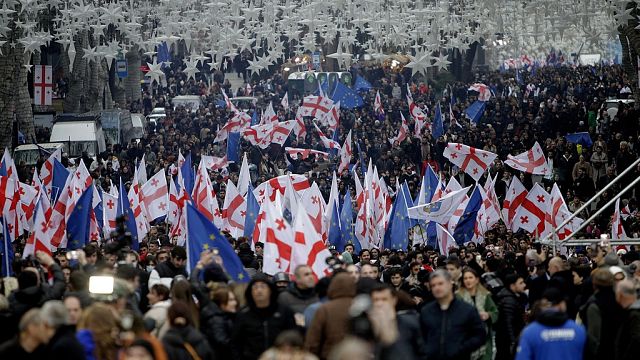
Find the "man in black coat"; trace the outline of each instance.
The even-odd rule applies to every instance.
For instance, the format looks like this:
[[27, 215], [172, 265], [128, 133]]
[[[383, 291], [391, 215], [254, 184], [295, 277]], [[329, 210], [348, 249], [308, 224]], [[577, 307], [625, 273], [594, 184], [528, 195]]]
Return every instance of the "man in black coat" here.
[[44, 335], [49, 339], [46, 348], [47, 360], [82, 360], [86, 359], [85, 352], [83, 347], [76, 338], [75, 334], [76, 330], [75, 325], [71, 325], [69, 321], [69, 314], [63, 302], [58, 300], [52, 300], [45, 303], [41, 308], [41, 312], [44, 328]]
[[629, 280], [622, 280], [616, 286], [616, 299], [618, 303], [626, 312], [625, 317], [619, 329], [615, 342], [615, 360], [629, 360], [638, 358], [638, 349], [640, 346], [640, 300], [633, 282]]
[[496, 360], [501, 360], [512, 359], [515, 353], [518, 337], [525, 325], [524, 318], [525, 303], [524, 294], [526, 285], [522, 277], [515, 274], [508, 274], [505, 278], [504, 283], [505, 287], [499, 292], [496, 298], [496, 302], [499, 310], [499, 315], [497, 323], [495, 327], [496, 333]]
[[12, 314], [11, 324], [5, 325], [12, 327], [16, 334], [18, 322], [22, 316], [30, 309], [42, 306], [48, 300], [61, 298], [65, 288], [65, 280], [64, 275], [60, 267], [51, 256], [41, 251], [37, 251], [36, 257], [43, 268], [49, 271], [53, 274], [53, 285], [49, 285], [43, 280], [39, 270], [34, 267], [26, 267], [18, 276], [18, 282], [19, 288], [9, 296], [10, 310]]
[[234, 354], [233, 359], [252, 360], [257, 359], [263, 352], [273, 345], [277, 336], [283, 331], [296, 328], [293, 312], [288, 307], [278, 304], [277, 299], [278, 292], [274, 284], [265, 277], [259, 275], [250, 282], [246, 290], [245, 295], [247, 306], [237, 314], [231, 338], [232, 350]]
[[186, 251], [184, 247], [177, 246], [171, 249], [170, 257], [167, 261], [161, 262], [156, 265], [155, 269], [151, 271], [148, 282], [149, 291], [156, 283], [161, 283], [171, 289], [171, 283], [174, 277], [180, 275], [184, 276], [186, 278], [188, 275], [185, 268], [187, 256]]
[[470, 360], [471, 353], [479, 348], [485, 343], [486, 333], [484, 326], [475, 307], [455, 298], [453, 291], [453, 285], [451, 275], [445, 270], [439, 269], [431, 273], [429, 280], [431, 292], [436, 300], [426, 305], [421, 309], [420, 318], [422, 332], [425, 342], [425, 349], [426, 357], [431, 360]]

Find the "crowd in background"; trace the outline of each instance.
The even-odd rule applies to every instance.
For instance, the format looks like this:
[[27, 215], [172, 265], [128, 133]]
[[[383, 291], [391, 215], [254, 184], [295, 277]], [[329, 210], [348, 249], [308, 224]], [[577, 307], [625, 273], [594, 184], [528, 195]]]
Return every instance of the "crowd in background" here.
[[[231, 284], [216, 253], [204, 252], [190, 275], [185, 271], [186, 251], [173, 243], [163, 223], [157, 223], [141, 243], [139, 252], [108, 247], [96, 242], [73, 254], [60, 250], [53, 258], [39, 252], [36, 259], [15, 260], [16, 279], [3, 281], [4, 296], [0, 296], [0, 315], [4, 320], [0, 334], [2, 358], [103, 359], [316, 359], [412, 358], [441, 359], [566, 359], [595, 358], [631, 359], [640, 344], [640, 255], [634, 248], [616, 249], [603, 244], [573, 249], [569, 256], [559, 256], [522, 231], [514, 233], [501, 223], [485, 234], [484, 242], [463, 244], [445, 256], [431, 244], [414, 244], [405, 250], [364, 249], [357, 254], [353, 245], [333, 250], [332, 275], [317, 280], [305, 265], [271, 277], [261, 273], [263, 244], [250, 247], [250, 239], [228, 237], [253, 280], [247, 284]], [[353, 163], [373, 161], [392, 194], [397, 180], [407, 182], [414, 197], [417, 193], [427, 164], [444, 179], [455, 176], [464, 187], [474, 181], [447, 161], [442, 154], [448, 141], [462, 143], [500, 155], [487, 172], [497, 176], [496, 193], [501, 202], [513, 176], [518, 176], [529, 190], [535, 181], [549, 189], [555, 181], [561, 189], [571, 211], [577, 209], [637, 159], [640, 148], [637, 106], [621, 104], [613, 118], [602, 105], [606, 99], [627, 98], [629, 81], [620, 66], [545, 66], [531, 71], [479, 73], [473, 82], [483, 82], [494, 91], [479, 124], [471, 124], [463, 112], [477, 98], [465, 82], [415, 81], [409, 68], [398, 72], [372, 65], [355, 65], [350, 71], [367, 79], [374, 88], [363, 94], [365, 106], [340, 112], [339, 143], [351, 129], [354, 143]], [[247, 87], [232, 89], [223, 72], [214, 72], [211, 82], [200, 74], [190, 81], [175, 63], [166, 69], [166, 87], [155, 83], [145, 89], [142, 102], [130, 104], [130, 111], [149, 113], [155, 107], [165, 107], [166, 117], [155, 124], [148, 123], [144, 138], [127, 146], [111, 145], [96, 158], [62, 159], [70, 169], [83, 160], [96, 183], [106, 191], [120, 180], [131, 183], [136, 160], [145, 157], [148, 175], [164, 168], [171, 175], [179, 153], [190, 154], [195, 165], [202, 155], [225, 156], [226, 144], [213, 142], [218, 129], [230, 118], [229, 110], [219, 105], [224, 91], [231, 95], [247, 95]], [[248, 155], [253, 185], [289, 171], [307, 174], [328, 199], [334, 162], [317, 159], [293, 160], [277, 144], [262, 150], [242, 140], [242, 152]], [[397, 134], [402, 112], [408, 120], [407, 90], [432, 120], [438, 102], [443, 110], [445, 135], [434, 139], [428, 129], [398, 145], [387, 140]], [[250, 88], [259, 110], [272, 103], [281, 121], [293, 119], [299, 99], [291, 99], [291, 109], [280, 106], [288, 84], [278, 73], [267, 77], [253, 76]], [[527, 151], [536, 141], [541, 145], [554, 172], [538, 178], [506, 167], [500, 159]], [[113, 295], [100, 297], [89, 293], [88, 277], [107, 274], [116, 277]], [[623, 223], [632, 238], [639, 232], [637, 189], [622, 197], [631, 214]], [[223, 203], [226, 179], [237, 180], [238, 164], [231, 164], [228, 169], [210, 173], [219, 203]], [[585, 229], [581, 236], [593, 239], [610, 232], [610, 209]], [[308, 123], [306, 139], [289, 138], [284, 146], [326, 150]], [[199, 94], [204, 104], [194, 112], [169, 104], [172, 96]], [[640, 167], [600, 197], [581, 217], [606, 203], [612, 195], [640, 173]], [[577, 146], [565, 140], [566, 133], [590, 132], [594, 146]], [[339, 177], [339, 193], [356, 189], [347, 171]], [[376, 90], [380, 91], [385, 112], [383, 117], [372, 109]], [[18, 163], [21, 182], [30, 180], [32, 169]], [[21, 247], [16, 243], [16, 259], [20, 259]]]

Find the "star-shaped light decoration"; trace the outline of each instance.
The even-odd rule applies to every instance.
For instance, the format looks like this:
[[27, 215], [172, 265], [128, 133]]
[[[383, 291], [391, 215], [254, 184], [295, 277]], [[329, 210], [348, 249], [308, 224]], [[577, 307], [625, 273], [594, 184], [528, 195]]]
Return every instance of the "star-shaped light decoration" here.
[[192, 77], [195, 81], [195, 74], [199, 73], [200, 72], [197, 68], [197, 63], [199, 62], [195, 59], [191, 59], [193, 60], [184, 60], [185, 65], [186, 63], [186, 67], [183, 71], [183, 73], [187, 74], [187, 80], [191, 79]]
[[426, 72], [427, 68], [431, 67], [431, 56], [428, 52], [420, 50], [422, 51], [417, 51], [415, 56], [410, 56], [411, 60], [412, 61], [404, 66], [412, 69], [412, 75], [421, 73], [426, 76], [427, 74]]
[[452, 62], [448, 61], [448, 56], [445, 54], [441, 54], [437, 57], [432, 58], [435, 60], [435, 61], [433, 65], [435, 67], [439, 70], [444, 69], [446, 70], [451, 63]]
[[161, 69], [162, 64], [157, 64], [156, 60], [154, 59], [152, 64], [147, 62], [147, 65], [149, 69], [149, 72], [148, 72], [144, 75], [151, 78], [151, 82], [156, 81], [159, 85], [161, 79], [164, 75], [163, 71]]

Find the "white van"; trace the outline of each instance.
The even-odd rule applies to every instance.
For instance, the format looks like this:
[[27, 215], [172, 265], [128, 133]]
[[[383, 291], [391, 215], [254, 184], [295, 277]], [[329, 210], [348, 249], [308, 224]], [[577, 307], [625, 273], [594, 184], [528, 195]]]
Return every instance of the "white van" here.
[[88, 155], [95, 158], [100, 153], [106, 150], [106, 143], [104, 134], [98, 117], [94, 116], [86, 116], [73, 114], [69, 115], [65, 114], [58, 117], [51, 130], [50, 142], [63, 142], [67, 144], [69, 157], [80, 157], [86, 151]]
[[202, 104], [202, 101], [199, 95], [183, 95], [174, 97], [171, 101], [174, 111], [178, 106], [182, 106], [191, 111], [189, 112], [196, 112]]
[[23, 161], [27, 166], [35, 166], [37, 163], [41, 153], [48, 159], [48, 153], [52, 153], [58, 149], [62, 149], [61, 152], [64, 153], [66, 152], [65, 145], [64, 143], [43, 143], [39, 144], [25, 144], [17, 146], [13, 151], [13, 158], [16, 165], [20, 165]]

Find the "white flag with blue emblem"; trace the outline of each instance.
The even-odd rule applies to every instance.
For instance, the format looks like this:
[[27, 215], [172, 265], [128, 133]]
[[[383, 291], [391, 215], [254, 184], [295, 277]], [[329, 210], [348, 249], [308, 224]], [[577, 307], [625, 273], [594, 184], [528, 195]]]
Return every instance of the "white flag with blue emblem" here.
[[457, 208], [459, 204], [463, 201], [470, 187], [467, 187], [460, 190], [451, 192], [440, 198], [439, 200], [409, 208], [409, 217], [413, 219], [418, 219], [437, 222], [435, 223], [446, 224]]

